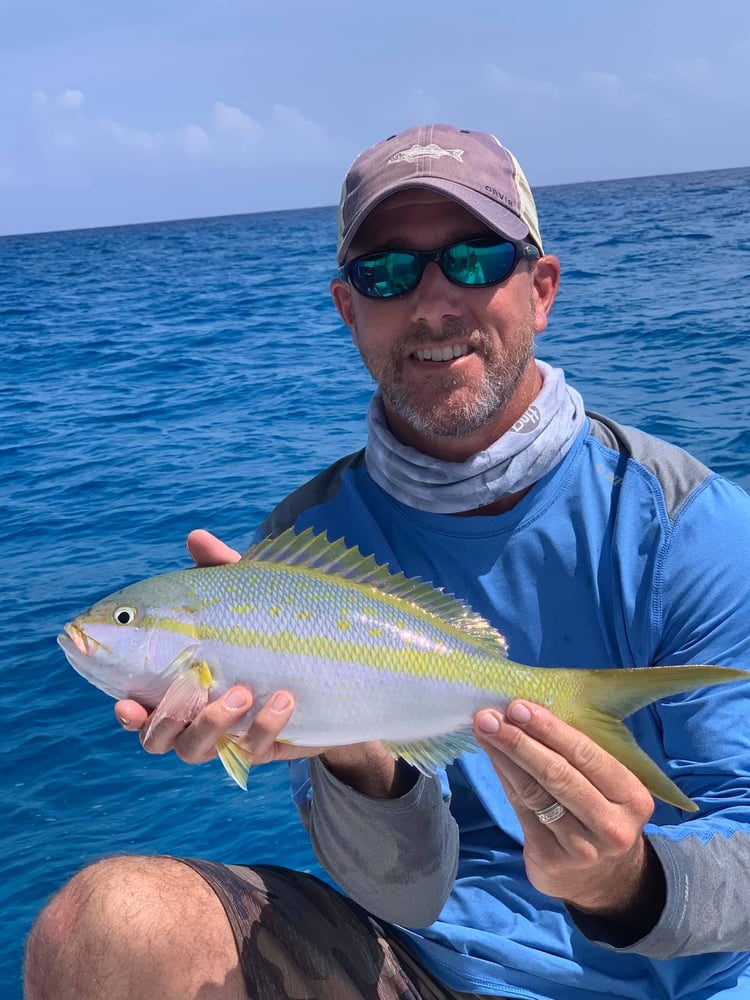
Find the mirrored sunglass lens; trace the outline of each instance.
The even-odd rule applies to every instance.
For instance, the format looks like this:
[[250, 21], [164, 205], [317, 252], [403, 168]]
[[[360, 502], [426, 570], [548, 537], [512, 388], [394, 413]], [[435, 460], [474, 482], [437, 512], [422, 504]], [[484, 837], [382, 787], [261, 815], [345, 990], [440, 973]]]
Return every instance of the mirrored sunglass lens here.
[[512, 243], [504, 242], [486, 245], [467, 243], [451, 247], [444, 255], [444, 268], [449, 277], [463, 284], [470, 285], [483, 285], [501, 281], [510, 273], [515, 255], [515, 249]]
[[370, 297], [379, 298], [391, 297], [404, 294], [414, 288], [418, 280], [420, 272], [419, 264], [413, 255], [406, 253], [391, 252], [357, 261], [351, 271], [351, 277], [356, 288], [363, 294]]

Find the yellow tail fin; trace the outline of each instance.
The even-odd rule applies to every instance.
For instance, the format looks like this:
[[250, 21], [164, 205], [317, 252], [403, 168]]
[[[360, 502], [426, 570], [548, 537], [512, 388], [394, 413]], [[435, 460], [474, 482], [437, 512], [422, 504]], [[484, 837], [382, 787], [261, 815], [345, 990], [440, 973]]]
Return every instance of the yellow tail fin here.
[[592, 739], [626, 766], [649, 790], [653, 795], [686, 811], [695, 812], [698, 808], [661, 770], [638, 746], [630, 733], [620, 720], [626, 718], [638, 709], [660, 698], [715, 684], [750, 680], [750, 674], [744, 671], [705, 665], [688, 665], [642, 668], [574, 671], [566, 672], [577, 675], [574, 683], [579, 696], [559, 711], [551, 704], [551, 710]]

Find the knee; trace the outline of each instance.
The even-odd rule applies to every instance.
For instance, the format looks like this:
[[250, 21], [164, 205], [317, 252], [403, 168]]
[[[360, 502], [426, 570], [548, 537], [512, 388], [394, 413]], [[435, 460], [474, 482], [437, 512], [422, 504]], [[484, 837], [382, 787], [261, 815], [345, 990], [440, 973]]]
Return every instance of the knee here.
[[80, 934], [94, 930], [107, 935], [127, 921], [129, 927], [131, 919], [143, 901], [157, 897], [164, 888], [164, 866], [180, 864], [169, 859], [126, 856], [103, 859], [83, 869], [54, 895], [39, 915], [32, 931], [31, 940], [41, 938], [52, 945], [61, 944]]
[[71, 981], [82, 966], [90, 968], [98, 962], [113, 959], [125, 943], [131, 953], [137, 952], [142, 942], [152, 948], [160, 917], [159, 901], [164, 900], [170, 877], [177, 880], [186, 867], [171, 859], [125, 856], [102, 860], [80, 871], [54, 895], [38, 916], [27, 941], [24, 974], [29, 998], [68, 995], [63, 985]]

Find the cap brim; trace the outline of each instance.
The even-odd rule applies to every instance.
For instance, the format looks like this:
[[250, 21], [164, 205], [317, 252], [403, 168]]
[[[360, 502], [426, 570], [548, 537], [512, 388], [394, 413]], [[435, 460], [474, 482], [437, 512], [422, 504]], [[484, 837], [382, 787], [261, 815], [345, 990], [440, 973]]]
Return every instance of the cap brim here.
[[459, 204], [498, 234], [515, 240], [526, 238], [529, 234], [528, 226], [515, 214], [490, 198], [467, 188], [464, 185], [441, 178], [422, 177], [407, 179], [394, 184], [381, 191], [378, 197], [367, 203], [358, 213], [348, 227], [337, 253], [337, 263], [341, 265], [362, 223], [375, 208], [389, 197], [401, 191], [415, 188], [431, 190], [444, 195]]

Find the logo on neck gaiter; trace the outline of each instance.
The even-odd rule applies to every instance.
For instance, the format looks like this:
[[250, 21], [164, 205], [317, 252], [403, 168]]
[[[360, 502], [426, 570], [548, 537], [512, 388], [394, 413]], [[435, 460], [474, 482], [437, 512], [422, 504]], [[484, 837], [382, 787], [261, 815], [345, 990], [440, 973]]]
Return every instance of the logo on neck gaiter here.
[[532, 404], [516, 422], [511, 429], [514, 433], [525, 434], [532, 432], [539, 426], [541, 419], [541, 415], [537, 406]]

